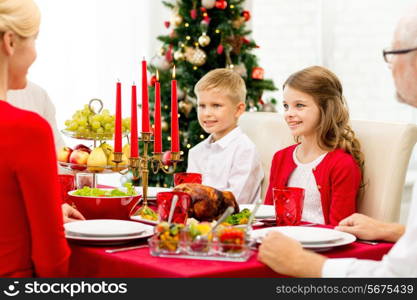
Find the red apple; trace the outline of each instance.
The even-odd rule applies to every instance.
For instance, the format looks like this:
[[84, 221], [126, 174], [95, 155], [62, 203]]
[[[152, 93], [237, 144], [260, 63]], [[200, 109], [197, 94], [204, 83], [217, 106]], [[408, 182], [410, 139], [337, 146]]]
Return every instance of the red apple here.
[[79, 144], [75, 146], [74, 149], [75, 150], [81, 150], [86, 152], [89, 153], [91, 152], [91, 149], [88, 147], [82, 144]]
[[171, 156], [171, 151], [165, 151], [164, 153], [163, 151], [162, 159], [162, 163], [166, 166], [170, 166], [172, 165]]
[[[80, 165], [80, 166], [71, 166], [72, 169], [79, 170], [81, 171], [86, 169], [87, 159], [88, 161], [89, 154], [88, 152], [78, 149], [77, 150], [73, 150], [73, 151], [70, 156], [69, 161], [70, 163]], [[81, 166], [83, 165], [85, 165], [85, 166]]]
[[69, 158], [73, 150], [69, 147], [63, 147], [58, 150], [57, 157], [58, 161], [63, 162], [69, 162]]

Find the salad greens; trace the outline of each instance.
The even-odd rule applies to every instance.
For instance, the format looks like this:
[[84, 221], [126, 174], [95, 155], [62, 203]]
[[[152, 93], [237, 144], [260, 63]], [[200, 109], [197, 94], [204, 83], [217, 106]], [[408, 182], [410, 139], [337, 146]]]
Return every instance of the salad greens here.
[[97, 188], [92, 188], [85, 186], [81, 189], [79, 189], [73, 192], [73, 195], [82, 196], [90, 196], [95, 197], [93, 196], [108, 197], [133, 196], [138, 194], [132, 185], [132, 183], [127, 183], [123, 186], [126, 187], [126, 192], [120, 190], [116, 188], [117, 189], [109, 190], [105, 190]]
[[234, 214], [231, 215], [227, 218], [226, 218], [225, 222], [230, 224], [233, 225], [247, 224], [250, 216], [251, 215], [251, 211], [248, 209], [246, 208], [241, 211], [241, 212]]

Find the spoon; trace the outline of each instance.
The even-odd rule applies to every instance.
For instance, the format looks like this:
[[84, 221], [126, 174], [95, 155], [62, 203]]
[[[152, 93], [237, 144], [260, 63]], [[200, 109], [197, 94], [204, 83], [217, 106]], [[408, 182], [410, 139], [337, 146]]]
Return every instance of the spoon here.
[[171, 224], [172, 218], [175, 210], [176, 204], [178, 200], [178, 196], [176, 195], [174, 195], [172, 200], [168, 219], [168, 224]]
[[208, 237], [210, 233], [214, 232], [217, 227], [229, 216], [234, 212], [234, 208], [231, 206], [229, 206], [224, 212], [221, 216], [217, 221], [217, 222], [210, 230], [210, 231], [203, 235], [198, 235], [194, 240], [194, 242], [199, 242], [204, 243], [208, 241]]
[[245, 229], [246, 233], [248, 230], [252, 225], [252, 223], [255, 217], [256, 213], [260, 206], [262, 202], [261, 199], [258, 199], [252, 211], [250, 216], [246, 227]]

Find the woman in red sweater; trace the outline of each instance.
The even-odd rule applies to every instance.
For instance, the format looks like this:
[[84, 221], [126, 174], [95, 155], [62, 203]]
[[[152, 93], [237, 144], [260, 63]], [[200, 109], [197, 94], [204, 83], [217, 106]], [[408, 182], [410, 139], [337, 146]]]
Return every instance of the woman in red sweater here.
[[0, 210], [2, 214], [0, 218], [0, 277], [29, 277], [34, 276], [51, 277], [66, 276], [70, 251], [65, 239], [56, 164], [56, 158], [52, 132], [48, 123], [37, 114], [13, 107], [5, 101], [7, 89], [23, 89], [26, 84], [26, 73], [36, 57], [35, 41], [40, 21], [40, 13], [35, 3], [31, 0], [1, 0], [0, 5], [0, 100], [0, 149], [0, 188], [2, 195], [0, 202]]
[[343, 219], [356, 211], [356, 201], [361, 184], [364, 161], [359, 142], [349, 124], [349, 113], [343, 95], [341, 83], [333, 73], [323, 67], [313, 66], [292, 74], [285, 82], [283, 92], [284, 117], [297, 143], [276, 153], [272, 161], [269, 185], [265, 200], [265, 204], [273, 204], [272, 191], [273, 187], [300, 187], [305, 189], [305, 195], [302, 220], [315, 223], [336, 225]]

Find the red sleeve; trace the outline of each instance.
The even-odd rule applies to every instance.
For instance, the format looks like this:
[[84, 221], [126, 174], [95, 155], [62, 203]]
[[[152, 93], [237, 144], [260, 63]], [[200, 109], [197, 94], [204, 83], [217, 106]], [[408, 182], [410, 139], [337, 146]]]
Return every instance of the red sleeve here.
[[329, 223], [332, 225], [336, 225], [343, 219], [356, 212], [357, 210], [356, 201], [357, 203], [357, 197], [361, 181], [361, 171], [359, 167], [352, 157], [349, 155], [342, 159], [338, 160], [330, 174], [331, 178], [331, 193], [332, 197], [330, 205], [329, 216]]
[[271, 166], [270, 173], [269, 183], [267, 191], [265, 198], [264, 204], [273, 205], [272, 190], [272, 189], [274, 186], [276, 179], [276, 173], [278, 168], [279, 154], [281, 152], [276, 152], [272, 160]]
[[52, 131], [46, 121], [35, 114], [27, 114], [16, 128], [18, 143], [14, 157], [18, 157], [15, 164], [17, 179], [24, 199], [31, 237], [31, 253], [36, 275], [43, 277], [60, 277], [67, 276], [70, 251], [64, 235], [62, 211], [57, 172], [56, 155], [53, 140]]

